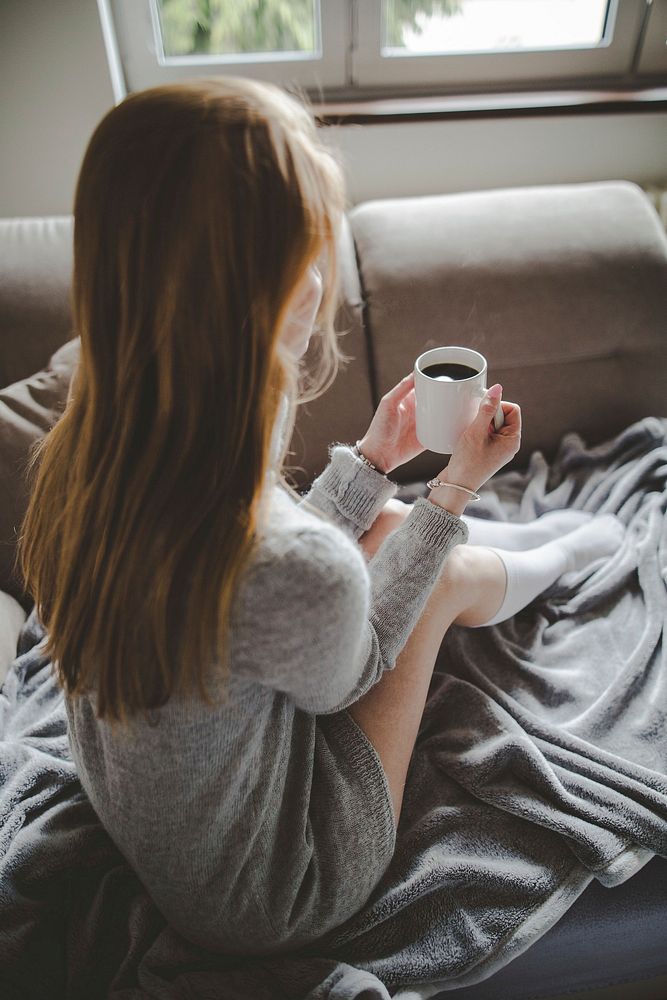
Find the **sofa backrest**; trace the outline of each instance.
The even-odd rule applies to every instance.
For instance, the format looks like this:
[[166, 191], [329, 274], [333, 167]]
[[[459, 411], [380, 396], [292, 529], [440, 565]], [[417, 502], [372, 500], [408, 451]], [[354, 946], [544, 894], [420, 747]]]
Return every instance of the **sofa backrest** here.
[[[363, 435], [382, 395], [411, 370], [417, 355], [439, 344], [458, 344], [480, 350], [488, 359], [490, 380], [502, 382], [505, 397], [522, 404], [523, 445], [513, 464], [521, 468], [536, 448], [551, 458], [563, 433], [578, 432], [590, 445], [605, 440], [644, 415], [664, 415], [667, 384], [667, 238], [648, 196], [633, 182], [614, 181], [371, 201], [351, 209], [340, 247], [343, 300], [338, 319], [342, 350], [351, 358], [324, 396], [301, 407], [288, 459], [296, 485], [305, 486], [326, 465], [328, 445], [334, 441], [352, 442]], [[0, 387], [42, 369], [54, 351], [74, 336], [69, 302], [72, 260], [72, 216], [0, 220]], [[428, 451], [394, 473], [396, 481], [424, 480], [441, 469], [448, 459]]]

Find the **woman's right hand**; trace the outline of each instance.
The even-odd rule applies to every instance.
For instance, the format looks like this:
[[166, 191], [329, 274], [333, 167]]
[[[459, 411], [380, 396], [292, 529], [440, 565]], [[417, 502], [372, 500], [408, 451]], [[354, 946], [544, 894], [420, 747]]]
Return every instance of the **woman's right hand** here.
[[[501, 402], [502, 386], [496, 384], [487, 391], [480, 404], [477, 416], [461, 435], [457, 442], [448, 465], [438, 474], [438, 478], [476, 491], [496, 472], [510, 461], [518, 451], [521, 443], [521, 411], [518, 404], [506, 401]], [[433, 499], [449, 509], [455, 494], [460, 499], [456, 506], [467, 503], [463, 492], [438, 488], [434, 492]], [[504, 416], [504, 424], [499, 430], [495, 430], [493, 419], [500, 402]]]

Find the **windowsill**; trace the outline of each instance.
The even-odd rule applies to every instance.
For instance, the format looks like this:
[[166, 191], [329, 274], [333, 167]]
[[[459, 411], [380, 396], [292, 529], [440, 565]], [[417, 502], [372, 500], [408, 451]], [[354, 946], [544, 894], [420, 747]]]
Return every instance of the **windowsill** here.
[[312, 103], [312, 109], [319, 122], [326, 125], [377, 124], [404, 122], [420, 122], [455, 119], [558, 115], [654, 112], [667, 109], [667, 85], [626, 89], [539, 91], [456, 95], [429, 97], [380, 98]]

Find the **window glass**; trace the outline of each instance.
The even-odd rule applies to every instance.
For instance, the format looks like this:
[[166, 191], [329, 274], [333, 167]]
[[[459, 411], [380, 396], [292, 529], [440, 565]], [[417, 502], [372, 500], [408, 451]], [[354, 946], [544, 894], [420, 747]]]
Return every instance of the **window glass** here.
[[319, 0], [215, 0], [155, 0], [164, 57], [205, 56], [295, 52], [312, 56], [319, 48]]
[[383, 0], [383, 34], [385, 54], [453, 53], [556, 48], [572, 46], [594, 46], [600, 43], [604, 32], [609, 0]]

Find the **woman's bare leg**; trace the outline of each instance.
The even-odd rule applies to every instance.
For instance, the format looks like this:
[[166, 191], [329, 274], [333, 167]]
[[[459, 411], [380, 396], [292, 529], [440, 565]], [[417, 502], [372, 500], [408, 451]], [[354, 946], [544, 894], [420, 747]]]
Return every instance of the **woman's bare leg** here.
[[[502, 604], [506, 583], [505, 570], [499, 557], [484, 547], [458, 545], [450, 552], [420, 617], [391, 671], [386, 671], [373, 688], [346, 710], [365, 733], [380, 757], [392, 797], [395, 825], [398, 826], [407, 772], [421, 721], [436, 658], [445, 634], [451, 624], [474, 625], [489, 620]], [[372, 527], [359, 541], [367, 557], [372, 556], [388, 533], [398, 527], [412, 507], [395, 500], [389, 502]]]
[[[496, 619], [503, 621], [557, 579], [563, 572], [585, 567], [591, 561], [615, 553], [623, 542], [625, 528], [617, 517], [608, 513], [581, 524], [560, 538], [554, 538], [533, 550], [513, 552], [475, 544], [456, 545], [450, 552], [420, 617], [392, 670], [386, 671], [374, 687], [347, 710], [375, 746], [383, 764], [392, 796], [395, 820], [398, 825], [406, 776], [421, 720], [436, 657], [445, 634], [452, 623], [470, 627], [487, 624]], [[412, 507], [395, 499], [388, 503], [370, 530], [358, 541], [370, 559], [387, 534], [399, 527]]]

